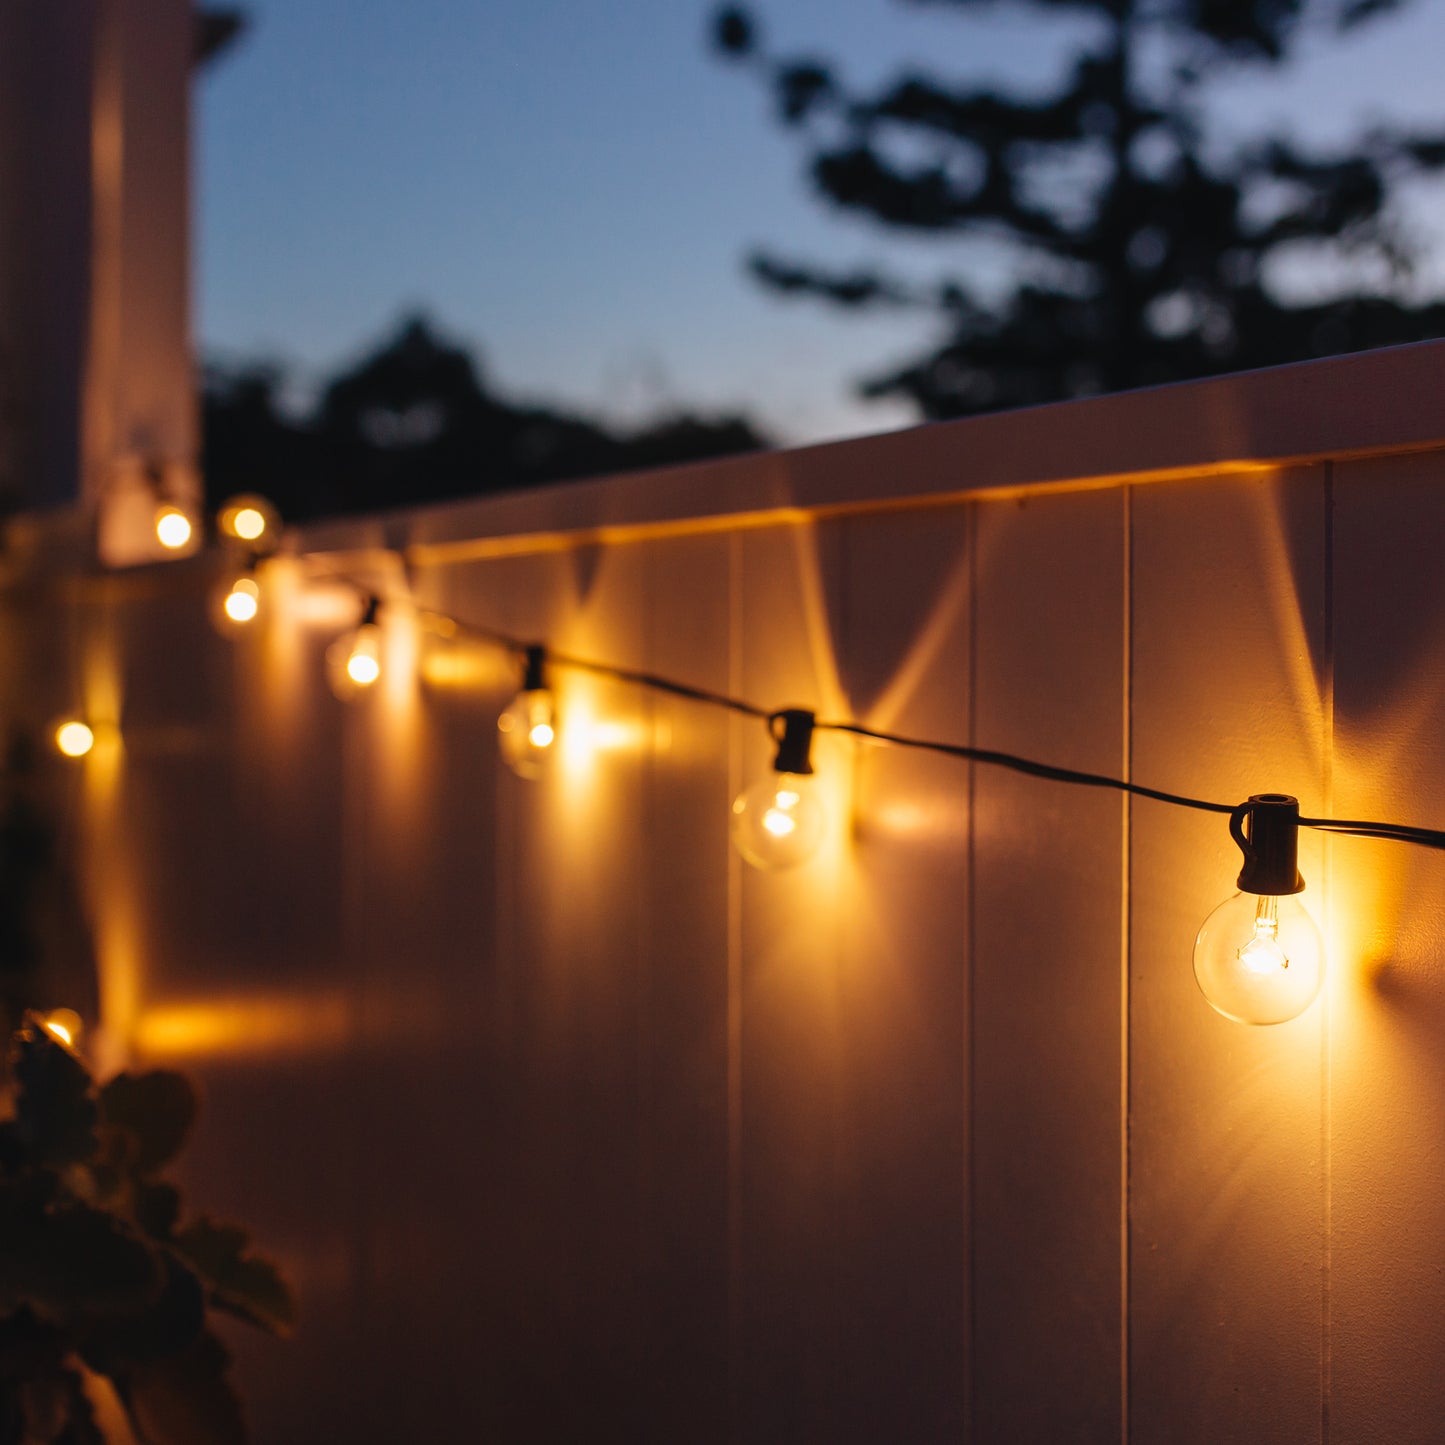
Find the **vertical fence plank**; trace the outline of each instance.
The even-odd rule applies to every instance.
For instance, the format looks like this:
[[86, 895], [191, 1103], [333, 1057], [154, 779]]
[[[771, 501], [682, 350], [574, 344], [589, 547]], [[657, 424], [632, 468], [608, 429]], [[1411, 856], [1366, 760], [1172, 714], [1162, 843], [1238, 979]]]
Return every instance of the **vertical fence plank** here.
[[[815, 859], [788, 871], [766, 872], [745, 865], [740, 871], [741, 1063], [740, 1250], [738, 1436], [752, 1442], [835, 1438], [838, 1422], [839, 1241], [838, 1140], [839, 1124], [838, 903], [846, 853], [846, 751], [819, 741], [813, 758], [830, 813], [829, 834]], [[744, 534], [739, 540], [740, 691], [762, 705], [818, 707], [835, 701], [835, 639], [829, 634], [827, 586], [836, 586], [836, 571], [820, 553], [818, 532], [811, 526], [787, 526]], [[774, 752], [761, 723], [742, 722], [744, 784], [769, 776]]]
[[[839, 1413], [832, 1440], [857, 1441], [961, 1439], [966, 1428], [967, 1214], [968, 769], [965, 765], [935, 756], [864, 743], [852, 747], [851, 845], [845, 858], [839, 957], [840, 1111], [838, 1194], [840, 1326]], [[837, 598], [841, 680], [853, 716], [880, 729], [964, 741], [969, 725], [970, 640], [968, 508], [835, 523], [842, 588]]]
[[[1131, 939], [1131, 1440], [1172, 1444], [1316, 1440], [1320, 1430], [1320, 1340], [1323, 1192], [1319, 1005], [1289, 1024], [1250, 1029], [1210, 1010], [1195, 985], [1190, 964], [1194, 935], [1207, 913], [1232, 892], [1240, 860], [1222, 818], [1136, 800], [1132, 808]], [[1136, 488], [1133, 498], [1132, 766], [1134, 781], [1232, 804], [1257, 791], [1294, 792], [1307, 812], [1321, 806], [1325, 733], [1325, 486], [1321, 468], [1261, 478]], [[1320, 849], [1305, 836], [1300, 860], [1318, 909]]]
[[[1445, 979], [1440, 952], [1445, 930], [1445, 856], [1400, 844], [1341, 838], [1332, 844], [1334, 909], [1331, 989], [1331, 1440], [1342, 1445], [1436, 1440], [1445, 1414], [1445, 1374], [1439, 1368], [1445, 1339], [1439, 1284], [1445, 1272], [1445, 1195], [1440, 1178], [1445, 1134]], [[1445, 593], [1440, 582], [1445, 543], [1445, 452], [1417, 456], [1337, 465], [1334, 484], [1335, 730], [1334, 808], [1336, 815], [1445, 827], [1445, 768], [1439, 742], [1445, 722]]]
[[[976, 770], [973, 1010], [975, 1426], [978, 1441], [1116, 1440], [1120, 1433], [1121, 1028], [1122, 806], [1119, 796], [981, 767]], [[1125, 511], [1122, 491], [978, 504], [976, 615], [977, 744], [1117, 777], [1124, 752]]]
[[[643, 1027], [638, 1043], [645, 1114], [639, 1119], [643, 1232], [640, 1259], [653, 1322], [648, 1438], [720, 1445], [731, 1437], [729, 1390], [730, 1069], [729, 1010], [733, 960], [729, 956], [729, 714], [664, 694], [644, 698], [648, 728], [638, 739], [647, 776], [644, 824], [648, 841], [642, 899], [647, 939]], [[658, 673], [725, 694], [729, 686], [731, 557], [726, 536], [664, 540], [648, 546], [647, 664]]]

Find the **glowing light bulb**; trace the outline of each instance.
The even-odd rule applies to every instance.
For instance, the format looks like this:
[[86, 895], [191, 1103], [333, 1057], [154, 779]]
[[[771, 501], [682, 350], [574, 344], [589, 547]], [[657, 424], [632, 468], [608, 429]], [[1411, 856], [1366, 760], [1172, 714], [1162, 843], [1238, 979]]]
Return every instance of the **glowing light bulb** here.
[[770, 717], [769, 728], [779, 745], [772, 775], [742, 792], [732, 804], [731, 833], [733, 843], [745, 860], [760, 868], [775, 870], [795, 866], [814, 855], [826, 831], [826, 812], [811, 774], [810, 747], [815, 716], [801, 709], [789, 709]]
[[91, 751], [96, 740], [93, 729], [83, 721], [71, 719], [62, 722], [55, 728], [54, 739], [57, 748], [65, 757], [76, 758], [83, 757]]
[[223, 606], [226, 616], [235, 623], [244, 624], [253, 620], [258, 615], [260, 599], [260, 589], [255, 579], [248, 576], [237, 579], [226, 595]]
[[742, 792], [732, 805], [731, 834], [735, 847], [748, 862], [763, 869], [777, 870], [802, 864], [816, 852], [826, 831], [826, 814], [813, 779], [796, 774], [775, 774]]
[[1194, 951], [1194, 972], [1200, 988], [1211, 1005], [1224, 1016], [1242, 1023], [1264, 1025], [1289, 1021], [1305, 1011], [1318, 995], [1323, 976], [1324, 944], [1317, 926], [1296, 898], [1236, 893], [1212, 912], [1199, 930]]
[[522, 689], [498, 718], [498, 738], [500, 755], [509, 768], [523, 779], [536, 779], [544, 773], [556, 750], [557, 726], [555, 698], [545, 680], [545, 649], [534, 647], [527, 650]]
[[364, 633], [357, 638], [346, 661], [346, 670], [352, 682], [361, 687], [368, 687], [376, 682], [380, 675], [380, 664], [375, 645]]
[[368, 601], [361, 624], [352, 632], [341, 637], [327, 650], [327, 676], [334, 693], [344, 701], [351, 701], [374, 686], [382, 675], [382, 636], [377, 617], [380, 602], [373, 597]]
[[223, 505], [217, 516], [217, 526], [222, 535], [244, 543], [254, 552], [269, 552], [279, 540], [280, 519], [273, 505], [261, 496], [244, 495], [232, 498]]
[[1296, 867], [1298, 802], [1285, 794], [1261, 794], [1253, 797], [1231, 815], [1231, 832], [1246, 856], [1239, 880], [1240, 891], [1213, 910], [1199, 930], [1194, 947], [1194, 973], [1205, 998], [1221, 1015], [1242, 1023], [1264, 1025], [1285, 1022], [1302, 1014], [1318, 995], [1323, 978], [1325, 949], [1319, 929], [1295, 895], [1305, 887]]
[[50, 1035], [69, 1048], [74, 1048], [77, 1044], [83, 1028], [81, 1017], [75, 1011], [67, 1008], [62, 1008], [51, 1011], [43, 1016], [40, 1021], [42, 1026]]
[[215, 629], [223, 636], [233, 637], [245, 630], [260, 616], [262, 605], [262, 588], [254, 571], [255, 559], [251, 558], [238, 570], [229, 570], [222, 574], [210, 593], [209, 615]]
[[178, 507], [169, 504], [161, 506], [157, 511], [155, 518], [155, 531], [157, 539], [161, 545], [169, 550], [175, 550], [185, 547], [191, 539], [193, 529], [189, 517]]

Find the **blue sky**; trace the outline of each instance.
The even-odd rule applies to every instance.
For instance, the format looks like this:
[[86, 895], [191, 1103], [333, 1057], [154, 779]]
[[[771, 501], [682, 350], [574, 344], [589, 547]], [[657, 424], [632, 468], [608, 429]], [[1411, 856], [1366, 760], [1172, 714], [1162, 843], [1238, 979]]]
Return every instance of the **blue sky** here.
[[[912, 241], [825, 209], [804, 188], [799, 155], [754, 78], [708, 53], [709, 0], [254, 0], [250, 34], [200, 82], [198, 98], [198, 323], [203, 350], [222, 359], [263, 356], [287, 363], [303, 383], [361, 354], [407, 311], [420, 308], [478, 353], [491, 385], [513, 399], [552, 402], [639, 421], [673, 404], [750, 411], [782, 442], [885, 429], [912, 420], [907, 407], [855, 401], [851, 382], [923, 347], [931, 333], [924, 317], [847, 315], [762, 293], [741, 269], [750, 244], [845, 266], [883, 260], [922, 278], [968, 261], [952, 242]], [[883, 0], [759, 0], [771, 49], [811, 49], [863, 84], [917, 62], [941, 73], [1045, 83], [1061, 64], [1072, 29], [1046, 11], [1008, 6], [964, 17], [950, 7]], [[1420, 0], [1341, 45], [1316, 45], [1288, 76], [1234, 81], [1216, 97], [1219, 125], [1240, 131], [1265, 120], [1321, 142], [1382, 117], [1445, 124], [1445, 0]], [[1417, 229], [1445, 238], [1445, 198], [1438, 189], [1410, 203]], [[1445, 291], [1445, 264], [1434, 264], [1425, 284]]]

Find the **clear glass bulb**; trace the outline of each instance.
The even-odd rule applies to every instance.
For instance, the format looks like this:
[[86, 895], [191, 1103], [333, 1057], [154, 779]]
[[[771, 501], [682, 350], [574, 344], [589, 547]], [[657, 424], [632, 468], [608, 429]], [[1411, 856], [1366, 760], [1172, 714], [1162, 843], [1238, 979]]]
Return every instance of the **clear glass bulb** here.
[[381, 677], [381, 628], [376, 622], [366, 622], [352, 632], [341, 637], [327, 650], [327, 676], [333, 691], [342, 701], [351, 701], [371, 688]]
[[1194, 970], [1198, 984], [1210, 1004], [1222, 1015], [1242, 1023], [1263, 1025], [1289, 1021], [1304, 1012], [1316, 998], [1323, 979], [1324, 945], [1319, 929], [1296, 897], [1236, 893], [1212, 912], [1199, 930], [1194, 949]]
[[555, 699], [549, 688], [522, 690], [498, 719], [499, 752], [509, 768], [520, 777], [531, 780], [541, 776], [554, 753], [557, 734]]
[[154, 523], [156, 536], [161, 545], [169, 550], [177, 550], [184, 547], [190, 542], [193, 528], [189, 518], [184, 511], [173, 505], [163, 505], [157, 509]]
[[802, 864], [816, 852], [825, 832], [826, 816], [815, 779], [803, 774], [775, 773], [741, 793], [732, 805], [731, 838], [743, 858], [758, 868], [777, 870]]
[[268, 552], [273, 549], [278, 539], [279, 517], [271, 503], [260, 496], [248, 494], [231, 498], [222, 507], [217, 517], [217, 525], [221, 535], [243, 543], [252, 551]]
[[80, 1016], [73, 1010], [66, 1008], [59, 1008], [42, 1015], [40, 1021], [46, 1031], [53, 1037], [68, 1047], [74, 1049], [77, 1045], [82, 1032], [83, 1025]]
[[91, 751], [95, 742], [94, 730], [86, 723], [76, 719], [62, 720], [55, 728], [53, 734], [56, 747], [65, 757], [76, 758], [83, 757]]
[[232, 635], [243, 629], [259, 615], [261, 602], [261, 590], [256, 578], [248, 572], [222, 579], [212, 593], [211, 616], [217, 629], [226, 635]]

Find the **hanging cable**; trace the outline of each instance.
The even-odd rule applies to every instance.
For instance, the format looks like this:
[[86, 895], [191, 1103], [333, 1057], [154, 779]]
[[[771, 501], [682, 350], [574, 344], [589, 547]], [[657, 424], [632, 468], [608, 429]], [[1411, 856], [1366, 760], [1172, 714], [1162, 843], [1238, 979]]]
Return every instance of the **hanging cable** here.
[[[1093, 772], [1053, 765], [1002, 751], [893, 733], [845, 721], [815, 720], [812, 729], [850, 735], [885, 745], [914, 749], [1070, 785], [1102, 788], [1172, 806], [1221, 815], [1234, 815], [1237, 805], [1192, 797]], [[546, 649], [545, 656], [548, 666], [580, 671], [764, 721], [774, 731], [794, 710], [768, 709], [734, 696], [685, 683], [650, 671], [629, 668]], [[1445, 830], [1379, 821], [1299, 817], [1298, 826], [1339, 835], [1401, 842], [1445, 852]], [[464, 635], [509, 649], [524, 659], [538, 645], [506, 632], [427, 609], [427, 618], [448, 623], [448, 635]], [[342, 578], [368, 598], [368, 588], [351, 578]]]

